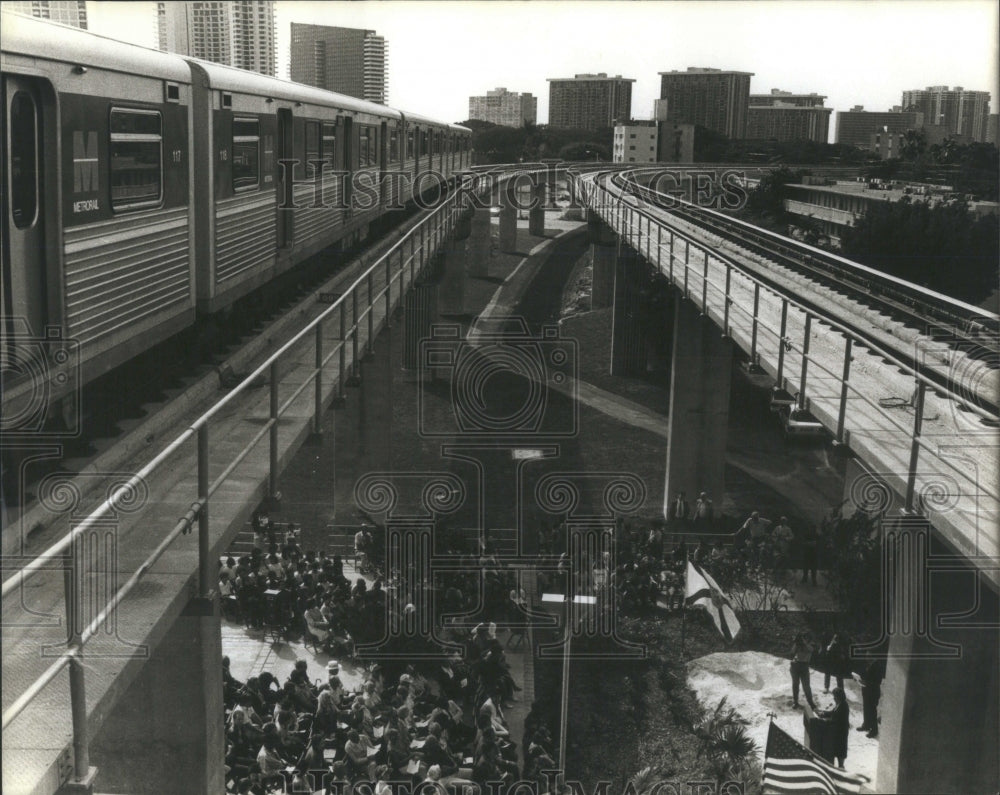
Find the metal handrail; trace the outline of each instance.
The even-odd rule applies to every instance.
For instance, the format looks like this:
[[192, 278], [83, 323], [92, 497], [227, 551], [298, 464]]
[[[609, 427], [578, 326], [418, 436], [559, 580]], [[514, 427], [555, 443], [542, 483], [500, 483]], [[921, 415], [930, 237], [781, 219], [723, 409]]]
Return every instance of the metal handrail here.
[[[748, 234], [766, 238], [788, 250], [796, 251], [812, 259], [829, 265], [840, 273], [852, 278], [870, 279], [885, 285], [889, 285], [900, 300], [917, 302], [929, 312], [944, 312], [953, 323], [982, 322], [991, 332], [1000, 329], [1000, 315], [862, 264], [814, 247], [803, 242], [790, 240], [772, 231], [724, 214], [708, 207], [696, 207], [700, 211], [729, 225], [744, 228]], [[640, 194], [646, 192], [663, 197], [663, 194], [636, 181], [636, 173], [662, 173], [662, 169], [654, 171], [650, 169], [618, 173], [617, 178], [637, 188]], [[953, 307], [965, 314], [956, 314], [948, 307]], [[678, 199], [684, 205], [691, 206], [685, 199]]]
[[[255, 380], [266, 372], [293, 347], [320, 324], [341, 307], [354, 290], [367, 280], [367, 276], [377, 268], [408, 239], [413, 237], [446, 209], [453, 209], [451, 205], [457, 194], [453, 194], [446, 202], [432, 211], [430, 215], [402, 236], [397, 243], [374, 262], [346, 289], [338, 299], [271, 355], [250, 374], [195, 421], [155, 457], [105, 500], [69, 533], [37, 556], [4, 582], [0, 596], [6, 597], [20, 584], [56, 558], [78, 537], [123, 499], [127, 499], [132, 492], [168, 458], [197, 433], [202, 426], [206, 426], [215, 415], [250, 387]], [[352, 331], [356, 330], [358, 324], [352, 318]]]
[[[824, 315], [813, 308], [807, 307], [788, 294], [782, 297], [802, 312], [820, 317], [835, 329], [872, 349], [901, 369], [913, 374], [914, 378], [930, 389], [940, 391], [941, 385], [918, 372], [911, 366], [901, 361], [893, 354], [881, 347], [877, 341], [853, 329], [847, 327], [831, 317]], [[996, 421], [996, 415], [949, 392], [949, 397], [970, 412], [987, 421]], [[760, 283], [772, 292], [777, 292], [770, 286], [763, 283], [760, 278], [746, 271], [739, 263], [716, 251], [710, 251], [710, 256], [737, 269], [752, 281]], [[704, 244], [695, 236], [679, 230], [671, 229], [671, 233], [702, 250], [707, 251]], [[629, 205], [631, 210], [654, 221], [659, 222], [650, 212], [642, 208]], [[617, 197], [602, 185], [597, 187], [617, 201], [624, 201], [625, 193]]]
[[[276, 373], [278, 363], [310, 333], [315, 333], [334, 312], [342, 312], [348, 298], [354, 300], [363, 283], [368, 288], [372, 276], [382, 267], [391, 268], [390, 258], [398, 255], [401, 284], [408, 265], [413, 279], [413, 262], [417, 258], [415, 241], [419, 233], [421, 269], [435, 248], [454, 227], [457, 214], [465, 210], [461, 192], [457, 190], [373, 262], [344, 292], [337, 300], [270, 356], [235, 388], [192, 423], [137, 473], [110, 495], [80, 523], [3, 583], [2, 595], [6, 596], [38, 571], [49, 570], [48, 564], [65, 561], [62, 555], [82, 534], [123, 500], [194, 435], [199, 439], [199, 496], [186, 513], [80, 634], [71, 635], [65, 651], [23, 692], [3, 714], [2, 725], [5, 729], [63, 669], [82, 653], [83, 647], [179, 535], [189, 532], [196, 519], [199, 523], [200, 581], [204, 587], [207, 564], [207, 518], [208, 500], [252, 449], [275, 428], [277, 421], [305, 388], [315, 382], [318, 389], [322, 367], [313, 370], [291, 398], [279, 407], [263, 428], [212, 484], [208, 485], [207, 461], [202, 458], [203, 449], [207, 456], [207, 432], [212, 419], [237, 395], [242, 393], [264, 372]], [[376, 296], [373, 290], [368, 290], [369, 311], [383, 295], [387, 295], [396, 277], [392, 275], [386, 285]], [[347, 344], [345, 335], [323, 363], [329, 362]], [[349, 334], [356, 338], [363, 317], [354, 316]], [[429, 228], [435, 238], [429, 250], [425, 234]], [[410, 257], [404, 257], [404, 244], [410, 243]], [[77, 703], [83, 700], [74, 695], [74, 712], [78, 711]], [[71, 595], [67, 592], [67, 611], [71, 611]], [[74, 715], [74, 728], [79, 724], [80, 716]]]
[[[806, 318], [815, 317], [844, 335], [847, 340], [856, 339], [880, 356], [885, 358], [903, 370], [914, 375], [917, 381], [921, 398], [928, 384], [910, 367], [899, 361], [890, 353], [834, 320], [813, 309], [804, 307], [793, 299], [780, 294], [733, 260], [716, 252], [710, 252], [711, 256], [730, 270], [734, 269], [750, 282], [762, 287], [782, 300], [785, 306], [793, 306], [801, 311]], [[843, 390], [841, 398], [842, 403], [848, 390], [873, 408], [892, 425], [904, 434], [911, 436], [911, 443], [915, 449], [925, 449], [936, 459], [955, 472], [963, 480], [970, 480], [967, 473], [945, 458], [911, 428], [899, 424], [895, 418], [861, 392], [840, 374], [831, 371], [820, 361], [800, 349], [799, 353], [803, 360], [812, 363], [841, 383]], [[595, 180], [588, 180], [588, 201], [601, 209], [606, 209], [607, 204], [601, 204], [595, 195], [597, 189], [619, 207], [627, 206], [629, 211], [659, 225], [660, 221], [647, 211], [623, 201], [624, 195], [617, 196]], [[796, 349], [783, 332], [776, 332], [754, 314], [752, 319], [757, 327], [763, 328], [773, 335], [786, 350]], [[708, 254], [708, 249], [694, 237], [678, 230], [670, 229], [670, 233]], [[910, 482], [907, 486], [908, 495], [912, 497], [912, 490], [916, 477], [915, 469], [909, 473]], [[998, 495], [988, 490], [981, 484], [975, 484], [986, 496], [997, 499]], [[703, 312], [708, 313], [706, 285], [703, 285]], [[620, 219], [612, 218], [611, 225], [623, 225]], [[723, 303], [726, 310], [731, 299], [726, 294]], [[685, 280], [689, 269], [689, 264], [685, 259]], [[737, 304], [737, 310], [747, 313], [747, 309]], [[621, 232], [631, 238], [631, 233], [622, 228]], [[850, 357], [850, 347], [846, 347], [846, 355]], [[662, 251], [662, 246], [657, 244], [658, 253]], [[675, 258], [671, 252], [671, 261]]]

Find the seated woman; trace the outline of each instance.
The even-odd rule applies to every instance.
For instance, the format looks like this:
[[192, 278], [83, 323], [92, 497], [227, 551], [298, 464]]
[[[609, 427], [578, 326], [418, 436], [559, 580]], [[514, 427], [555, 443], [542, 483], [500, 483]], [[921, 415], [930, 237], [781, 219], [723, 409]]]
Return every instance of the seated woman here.
[[312, 712], [316, 709], [317, 703], [316, 699], [317, 695], [315, 687], [309, 682], [308, 676], [305, 666], [305, 661], [300, 661], [296, 664], [296, 668], [292, 671], [286, 684], [286, 691], [292, 698], [294, 706], [300, 712]]
[[283, 783], [282, 772], [286, 767], [290, 767], [292, 763], [281, 746], [276, 727], [272, 724], [266, 724], [261, 746], [257, 756], [257, 763], [265, 784], [276, 784], [280, 787]]
[[324, 737], [333, 737], [338, 730], [338, 725], [341, 721], [341, 716], [333, 695], [331, 691], [327, 690], [319, 693], [317, 710], [314, 715], [312, 726], [313, 734], [319, 734]]
[[351, 729], [348, 734], [348, 738], [344, 747], [348, 772], [353, 776], [363, 776], [369, 773], [369, 767], [374, 765], [374, 761], [368, 756], [368, 749], [372, 746], [367, 735], [360, 734], [357, 730]]
[[326, 620], [322, 612], [313, 599], [309, 599], [304, 614], [303, 614], [306, 625], [306, 630], [315, 638], [317, 643], [326, 647], [329, 634], [329, 624]]
[[237, 779], [246, 776], [255, 761], [254, 749], [258, 747], [263, 733], [250, 722], [244, 709], [237, 706], [230, 715], [226, 731], [226, 741], [227, 745], [226, 764]]

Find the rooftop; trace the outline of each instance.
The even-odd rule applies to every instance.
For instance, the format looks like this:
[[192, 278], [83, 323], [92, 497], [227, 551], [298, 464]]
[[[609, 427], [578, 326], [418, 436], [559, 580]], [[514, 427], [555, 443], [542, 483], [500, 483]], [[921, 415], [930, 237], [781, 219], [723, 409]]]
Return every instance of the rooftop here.
[[715, 68], [703, 67], [689, 67], [685, 70], [680, 70], [662, 71], [658, 73], [661, 75], [686, 75], [705, 74], [728, 75], [743, 75], [752, 76], [756, 73], [731, 70], [724, 70]]

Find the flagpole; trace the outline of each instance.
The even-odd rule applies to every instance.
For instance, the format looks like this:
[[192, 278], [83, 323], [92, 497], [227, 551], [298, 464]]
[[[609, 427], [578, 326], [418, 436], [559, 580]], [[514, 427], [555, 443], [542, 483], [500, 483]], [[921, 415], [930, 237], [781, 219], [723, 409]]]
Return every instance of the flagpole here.
[[684, 584], [682, 590], [681, 610], [682, 614], [681, 652], [681, 656], [683, 659], [685, 652], [686, 616], [687, 582], [689, 552], [685, 546]]

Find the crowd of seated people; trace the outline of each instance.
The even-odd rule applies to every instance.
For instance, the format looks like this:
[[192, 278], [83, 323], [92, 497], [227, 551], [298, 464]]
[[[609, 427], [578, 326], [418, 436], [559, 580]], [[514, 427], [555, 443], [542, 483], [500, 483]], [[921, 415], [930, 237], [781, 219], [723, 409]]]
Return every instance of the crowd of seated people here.
[[[283, 684], [266, 670], [242, 683], [232, 678], [227, 661], [223, 671], [227, 731], [227, 784], [231, 791], [256, 793], [329, 791], [342, 782], [403, 782], [414, 785], [429, 781], [458, 785], [517, 781], [521, 776], [517, 745], [510, 736], [504, 714], [520, 688], [512, 676], [498, 633], [527, 602], [513, 572], [498, 564], [486, 544], [467, 551], [461, 539], [441, 533], [441, 550], [464, 561], [458, 568], [424, 581], [415, 570], [392, 572], [369, 587], [363, 578], [351, 585], [339, 557], [301, 551], [295, 543], [223, 561], [219, 582], [231, 585], [230, 604], [252, 628], [270, 620], [268, 600], [276, 600], [290, 631], [307, 633], [318, 646], [343, 659], [357, 653], [356, 643], [382, 641], [380, 663], [365, 662], [363, 650], [353, 666], [363, 673], [360, 685], [349, 691], [340, 679], [339, 661], [329, 661], [323, 681], [311, 679], [308, 660], [299, 660]], [[524, 774], [538, 775], [550, 768], [554, 749], [544, 727], [538, 727], [525, 750]], [[408, 632], [404, 628], [425, 626], [429, 611], [434, 633]]]

